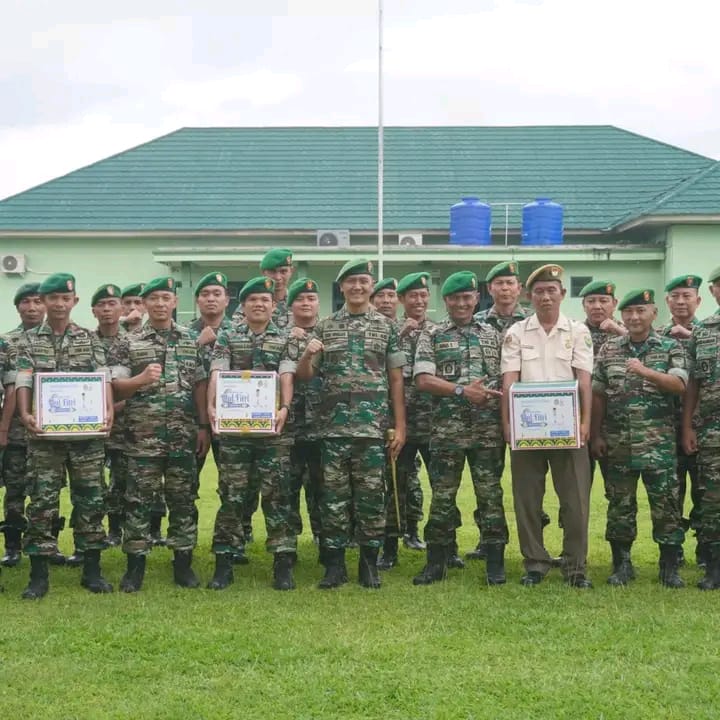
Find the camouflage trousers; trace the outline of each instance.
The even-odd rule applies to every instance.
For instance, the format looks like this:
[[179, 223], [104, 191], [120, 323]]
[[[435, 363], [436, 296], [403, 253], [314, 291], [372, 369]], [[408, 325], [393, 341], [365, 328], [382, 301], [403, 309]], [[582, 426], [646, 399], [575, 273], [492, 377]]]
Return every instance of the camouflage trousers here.
[[629, 469], [625, 464], [611, 459], [608, 464], [606, 480], [606, 496], [608, 500], [606, 540], [632, 544], [637, 536], [637, 486], [640, 475], [646, 487], [651, 513], [653, 539], [657, 544], [681, 545], [684, 539], [684, 531], [682, 527], [678, 498], [675, 464], [671, 461], [666, 468]]
[[385, 484], [386, 450], [383, 440], [360, 438], [328, 438], [322, 440], [323, 477], [320, 495], [320, 510], [323, 546], [330, 549], [343, 549], [354, 539], [360, 546], [381, 547], [383, 539], [385, 526]]
[[300, 511], [300, 492], [304, 487], [306, 506], [312, 532], [314, 536], [319, 536], [321, 532], [320, 513], [320, 491], [322, 475], [321, 447], [319, 441], [303, 441], [297, 440], [290, 451], [290, 525], [295, 535], [300, 535], [303, 529]]
[[704, 492], [704, 487], [701, 481], [698, 465], [697, 454], [687, 456], [678, 446], [677, 463], [677, 472], [680, 515], [684, 516], [685, 499], [687, 492], [687, 477], [690, 477], [690, 495], [692, 504], [689, 515], [689, 527], [695, 530], [699, 530], [702, 504]]
[[387, 500], [385, 533], [387, 537], [399, 537], [406, 533], [408, 523], [419, 523], [423, 517], [423, 497], [420, 482], [418, 452], [428, 467], [430, 462], [430, 452], [428, 444], [422, 444], [409, 441], [404, 445], [396, 462], [396, 475], [398, 490], [398, 504], [400, 512], [400, 527], [398, 527], [397, 514], [391, 468], [388, 463], [386, 474]]
[[2, 472], [5, 487], [4, 508], [4, 519], [7, 526], [17, 530], [24, 531], [26, 527], [25, 510], [25, 504], [27, 492], [26, 459], [27, 447], [19, 445], [8, 445], [5, 449], [2, 459]]
[[27, 510], [28, 526], [24, 539], [24, 550], [29, 555], [51, 555], [57, 552], [57, 542], [53, 532], [59, 513], [59, 496], [67, 474], [70, 480], [71, 500], [73, 507], [73, 531], [75, 547], [78, 551], [104, 549], [106, 537], [102, 522], [105, 511], [104, 501], [106, 493], [103, 440], [81, 441], [30, 440], [28, 445], [27, 464], [27, 490], [30, 500]]
[[[110, 481], [106, 503], [107, 514], [123, 515], [125, 511], [125, 501], [127, 485], [127, 472], [128, 460], [124, 451], [116, 448], [106, 448], [106, 458], [105, 463], [110, 471]], [[166, 515], [166, 506], [162, 490], [155, 501], [151, 510], [152, 515]]]
[[260, 486], [261, 503], [267, 532], [266, 548], [270, 553], [296, 552], [296, 536], [290, 525], [290, 445], [272, 442], [267, 438], [262, 438], [226, 439], [221, 440], [218, 485], [218, 492], [221, 502], [215, 521], [212, 551], [217, 554], [234, 553], [244, 546], [243, 518], [250, 485]]
[[504, 447], [448, 449], [433, 444], [429, 470], [431, 480], [432, 496], [428, 521], [425, 527], [424, 537], [428, 544], [449, 545], [453, 542], [454, 532], [459, 523], [456, 499], [467, 459], [476, 498], [477, 509], [483, 541], [488, 544], [507, 544], [509, 535], [504, 511], [501, 481], [504, 459]]
[[699, 482], [704, 491], [701, 507], [698, 537], [699, 542], [712, 544], [716, 550], [720, 548], [720, 447], [709, 447], [705, 448], [701, 447], [697, 459], [699, 478]]
[[174, 550], [191, 550], [197, 545], [198, 513], [196, 506], [198, 495], [196, 457], [193, 452], [178, 456], [128, 456], [125, 501], [125, 514], [123, 524], [123, 552], [146, 555], [154, 547], [150, 535], [150, 519], [163, 494], [169, 511], [167, 536], [167, 545]]

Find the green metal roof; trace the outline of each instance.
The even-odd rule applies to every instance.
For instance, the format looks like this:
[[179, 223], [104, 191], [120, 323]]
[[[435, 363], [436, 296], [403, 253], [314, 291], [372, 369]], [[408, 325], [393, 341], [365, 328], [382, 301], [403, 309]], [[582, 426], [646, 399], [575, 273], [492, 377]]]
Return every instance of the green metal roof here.
[[[14, 196], [0, 202], [0, 230], [73, 231], [311, 230], [317, 228], [374, 229], [377, 223], [376, 183], [377, 129], [370, 127], [340, 128], [184, 128]], [[551, 126], [543, 127], [390, 127], [385, 130], [385, 227], [387, 231], [447, 229], [450, 205], [469, 194], [492, 203], [525, 203], [543, 195], [565, 205], [565, 229], [597, 230], [610, 228], [634, 210], [650, 206], [671, 189], [716, 165], [711, 159], [611, 126]], [[519, 227], [519, 209], [511, 213], [511, 225]], [[498, 227], [505, 212], [498, 209], [494, 223]]]

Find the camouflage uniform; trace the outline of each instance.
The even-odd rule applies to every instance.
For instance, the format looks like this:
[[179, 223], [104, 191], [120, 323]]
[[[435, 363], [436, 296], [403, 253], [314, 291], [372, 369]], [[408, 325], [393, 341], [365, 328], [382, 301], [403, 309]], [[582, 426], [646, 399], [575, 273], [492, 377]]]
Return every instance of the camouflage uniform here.
[[[212, 549], [215, 554], [234, 554], [244, 545], [243, 514], [250, 481], [260, 484], [262, 506], [267, 532], [266, 549], [272, 553], [293, 553], [296, 549], [296, 537], [289, 524], [290, 507], [289, 488], [290, 448], [293, 439], [285, 433], [278, 436], [222, 436], [220, 444], [218, 493], [222, 502], [216, 516]], [[287, 335], [271, 322], [263, 332], [255, 334], [245, 323], [220, 332], [212, 352], [211, 369], [221, 371], [251, 370], [285, 372], [283, 360], [287, 344]]]
[[147, 555], [152, 547], [150, 536], [150, 516], [163, 491], [169, 510], [167, 544], [175, 551], [191, 551], [197, 543], [197, 525], [198, 515], [195, 503], [198, 496], [196, 453], [197, 421], [194, 393], [195, 386], [207, 378], [203, 350], [197, 346], [194, 334], [173, 322], [169, 330], [157, 330], [148, 321], [136, 332], [127, 334], [114, 347], [109, 358], [113, 379], [128, 379], [139, 374], [152, 362], [162, 365], [162, 374], [159, 381], [136, 391], [125, 403], [125, 450], [128, 459], [123, 540], [123, 551], [130, 554]]
[[343, 550], [351, 540], [351, 521], [355, 522], [355, 539], [359, 545], [378, 549], [382, 544], [385, 522], [384, 470], [386, 465], [385, 437], [390, 421], [388, 370], [404, 366], [405, 357], [398, 344], [397, 332], [393, 322], [370, 307], [364, 314], [352, 315], [344, 305], [340, 310], [319, 322], [313, 335], [323, 343], [325, 349], [313, 357], [313, 365], [326, 382], [317, 413], [319, 431], [322, 439], [323, 481], [321, 493], [322, 545], [329, 550]]
[[[508, 530], [505, 518], [501, 480], [505, 452], [498, 400], [492, 398], [481, 408], [463, 398], [453, 395], [448, 397], [433, 397], [430, 474], [432, 490], [432, 498], [428, 522], [425, 528], [425, 539], [428, 545], [450, 545], [458, 520], [455, 511], [455, 503], [466, 459], [468, 463], [474, 487], [483, 541], [489, 545], [505, 545], [508, 540]], [[424, 373], [435, 375], [449, 382], [464, 386], [479, 378], [490, 389], [500, 388], [500, 346], [498, 333], [487, 325], [475, 322], [461, 328], [449, 319], [434, 328], [422, 332], [417, 343], [414, 372], [415, 377]]]
[[[67, 474], [70, 480], [71, 499], [73, 506], [71, 525], [74, 531], [75, 546], [79, 552], [104, 549], [106, 537], [102, 522], [105, 510], [104, 441], [99, 439], [69, 441], [30, 439], [28, 443], [27, 464], [28, 493], [30, 502], [27, 508], [28, 528], [24, 538], [24, 550], [29, 555], [51, 556], [58, 552], [57, 541], [53, 528], [59, 515], [59, 495]], [[105, 350], [93, 333], [71, 322], [62, 336], [55, 336], [49, 325], [45, 322], [38, 327], [25, 333], [17, 344], [17, 369], [16, 388], [33, 388], [33, 374], [39, 372], [107, 372]]]
[[[321, 533], [320, 508], [320, 492], [322, 477], [321, 444], [319, 439], [315, 415], [322, 395], [323, 382], [321, 377], [315, 376], [308, 382], [295, 381], [291, 411], [286, 431], [294, 440], [290, 453], [290, 494], [291, 506], [290, 525], [297, 536], [302, 533], [302, 521], [300, 513], [300, 491], [304, 486], [306, 506], [313, 535], [318, 538]], [[301, 339], [291, 337], [288, 342], [288, 358], [293, 362], [302, 356], [313, 328], [307, 328], [308, 337]]]
[[593, 391], [606, 396], [607, 406], [606, 413], [608, 472], [606, 483], [608, 506], [606, 537], [607, 541], [632, 544], [637, 534], [637, 479], [641, 476], [647, 490], [651, 511], [654, 541], [662, 545], [681, 545], [684, 538], [675, 488], [675, 409], [674, 396], [660, 391], [654, 383], [626, 370], [627, 360], [637, 358], [648, 368], [687, 380], [685, 353], [679, 343], [651, 332], [647, 340], [638, 347], [627, 336], [610, 338], [602, 347], [596, 360], [593, 375]]
[[[273, 324], [278, 328], [282, 330], [291, 328], [293, 324], [291, 311], [287, 304], [287, 298], [274, 301], [275, 305], [271, 319]], [[232, 324], [237, 325], [245, 323], [244, 311], [241, 303], [232, 315]]]

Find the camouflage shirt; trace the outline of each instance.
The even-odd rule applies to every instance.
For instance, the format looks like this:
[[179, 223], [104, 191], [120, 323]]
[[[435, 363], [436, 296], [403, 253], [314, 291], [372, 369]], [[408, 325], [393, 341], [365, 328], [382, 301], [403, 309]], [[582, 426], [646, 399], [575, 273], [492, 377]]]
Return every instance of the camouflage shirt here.
[[0, 395], [3, 395], [6, 387], [15, 383], [15, 370], [14, 368], [15, 362], [14, 356], [15, 349], [12, 343], [5, 337], [0, 336]]
[[202, 351], [196, 343], [194, 334], [186, 328], [173, 322], [169, 330], [157, 330], [147, 321], [139, 331], [125, 335], [111, 350], [109, 358], [113, 379], [127, 379], [137, 375], [153, 362], [162, 366], [162, 374], [158, 382], [141, 388], [125, 402], [125, 451], [131, 456], [181, 456], [194, 453], [197, 433], [197, 418], [194, 397], [195, 385], [208, 379]]
[[485, 323], [490, 325], [501, 335], [501, 339], [507, 329], [517, 322], [528, 317], [532, 312], [525, 309], [518, 303], [510, 316], [504, 316], [499, 314], [494, 305], [486, 310], [480, 311], [474, 315], [473, 320], [477, 322]]
[[[465, 326], [458, 326], [449, 318], [439, 325], [425, 330], [419, 336], [415, 355], [414, 376], [426, 373], [436, 376], [458, 385], [466, 385], [479, 378], [488, 388], [501, 389], [500, 358], [500, 334], [487, 324], [475, 321]], [[432, 428], [431, 445], [445, 448], [498, 447], [504, 443], [498, 398], [492, 398], [483, 406], [476, 406], [461, 396], [452, 395], [447, 397], [433, 396]]]
[[687, 351], [690, 374], [698, 384], [699, 395], [697, 409], [698, 425], [698, 445], [702, 448], [720, 448], [720, 388], [720, 311], [700, 322], [699, 326], [695, 327]]
[[[293, 399], [290, 416], [287, 427], [287, 432], [293, 435], [299, 441], [318, 440], [317, 411], [324, 385], [321, 374], [317, 374], [309, 381], [299, 381], [296, 377], [295, 381]], [[307, 335], [303, 338], [288, 337], [287, 357], [296, 364], [297, 359], [301, 357], [314, 330], [314, 327], [306, 329]]]
[[[17, 359], [16, 356], [17, 346], [20, 340], [27, 332], [23, 326], [19, 326], [7, 333], [3, 336], [10, 347], [8, 352], [5, 370], [3, 372], [2, 383], [6, 386], [15, 383]], [[21, 446], [27, 445], [27, 438], [25, 429], [20, 420], [16, 411], [11, 421], [8, 436], [8, 444], [12, 445]]]
[[596, 360], [593, 375], [593, 391], [606, 397], [606, 430], [609, 458], [633, 469], [670, 466], [676, 455], [675, 412], [674, 395], [662, 392], [655, 384], [634, 373], [627, 373], [626, 364], [629, 359], [638, 358], [647, 368], [679, 377], [687, 383], [686, 355], [678, 342], [651, 332], [646, 341], [637, 347], [627, 336], [609, 338], [603, 345]]
[[[292, 327], [292, 314], [287, 304], [287, 299], [275, 300], [275, 305], [271, 319], [274, 325], [281, 329], [286, 329]], [[232, 323], [237, 324], [243, 324], [245, 320], [244, 312], [241, 303], [232, 315]]]
[[[597, 326], [592, 325], [586, 318], [585, 324], [590, 332], [593, 348], [593, 356], [597, 358], [602, 347], [607, 340], [619, 336], [614, 333], [602, 330]], [[613, 318], [614, 321], [621, 325], [623, 323]]]
[[[202, 346], [203, 354], [203, 358], [206, 370], [209, 376], [212, 352], [216, 341]], [[193, 335], [197, 338], [204, 328], [205, 323], [201, 316], [193, 321], [187, 326]], [[228, 317], [224, 315], [220, 325], [216, 330], [216, 339], [221, 330], [229, 330], [233, 328], [233, 323]]]
[[[124, 421], [124, 410], [115, 411], [113, 423], [110, 434], [105, 443], [106, 448], [115, 449], [123, 449], [125, 432]], [[101, 335], [98, 328], [93, 333], [103, 346], [108, 356], [113, 348], [127, 333], [124, 327], [120, 325], [117, 335], [111, 336], [107, 336]]]
[[401, 349], [405, 354], [405, 363], [403, 370], [406, 412], [407, 424], [407, 439], [419, 443], [429, 443], [431, 430], [431, 418], [433, 406], [433, 396], [428, 393], [420, 392], [415, 385], [413, 373], [417, 344], [422, 332], [432, 330], [437, 325], [431, 320], [427, 318], [419, 325], [419, 328], [404, 335], [399, 335], [399, 344]]
[[344, 305], [340, 310], [319, 322], [312, 337], [318, 338], [324, 345], [324, 350], [313, 357], [314, 368], [324, 379], [324, 386], [317, 414], [321, 437], [339, 437], [383, 439], [390, 423], [389, 370], [404, 367], [405, 355], [399, 347], [397, 330], [393, 322], [372, 308], [361, 314], [351, 314]]

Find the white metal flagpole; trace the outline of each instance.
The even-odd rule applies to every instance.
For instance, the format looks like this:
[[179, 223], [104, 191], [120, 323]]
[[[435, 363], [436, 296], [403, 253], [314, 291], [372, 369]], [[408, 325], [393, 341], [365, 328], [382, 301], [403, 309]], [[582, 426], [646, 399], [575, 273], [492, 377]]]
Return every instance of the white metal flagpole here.
[[378, 279], [382, 279], [384, 270], [383, 222], [384, 200], [384, 138], [383, 115], [383, 0], [378, 0], [378, 192], [377, 202], [378, 210], [378, 246], [377, 250], [378, 258]]

